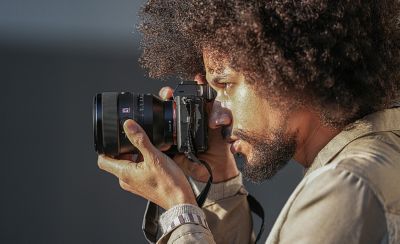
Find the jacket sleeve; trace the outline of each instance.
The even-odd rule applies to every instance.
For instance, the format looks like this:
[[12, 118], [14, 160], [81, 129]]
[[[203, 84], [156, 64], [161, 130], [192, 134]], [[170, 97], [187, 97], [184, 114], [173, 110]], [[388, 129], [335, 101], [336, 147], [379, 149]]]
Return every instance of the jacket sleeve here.
[[278, 242], [283, 244], [290, 243], [306, 243], [310, 244], [325, 243], [380, 243], [384, 237], [386, 230], [386, 225], [384, 212], [382, 206], [370, 186], [360, 177], [353, 173], [339, 167], [326, 171], [304, 187], [292, 204], [280, 231]]
[[[243, 187], [241, 174], [236, 177], [228, 181], [212, 185], [206, 201], [203, 208], [191, 205], [179, 205], [172, 208], [165, 212], [160, 218], [160, 222], [163, 234], [158, 243], [232, 243], [254, 243], [254, 236], [252, 232], [252, 222], [250, 210], [247, 201], [247, 192]], [[196, 195], [201, 191], [205, 184], [191, 180], [192, 187]], [[194, 218], [187, 215], [197, 215]]]

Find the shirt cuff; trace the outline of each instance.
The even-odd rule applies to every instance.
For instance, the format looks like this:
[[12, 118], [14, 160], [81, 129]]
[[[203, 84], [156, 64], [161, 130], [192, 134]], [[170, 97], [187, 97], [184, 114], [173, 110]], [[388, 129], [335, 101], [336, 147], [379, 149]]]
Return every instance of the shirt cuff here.
[[[240, 172], [237, 176], [227, 181], [219, 183], [211, 184], [210, 190], [207, 196], [207, 199], [205, 205], [207, 205], [216, 201], [224, 199], [236, 195], [239, 191], [243, 194], [248, 194], [246, 190], [245, 190], [243, 186], [242, 175]], [[206, 183], [197, 181], [189, 177], [189, 181], [196, 196], [198, 196], [199, 195], [206, 185]]]
[[160, 216], [159, 222], [161, 226], [162, 232], [163, 235], [173, 230], [179, 226], [184, 224], [188, 224], [188, 223], [201, 225], [208, 229], [208, 225], [206, 221], [205, 215], [201, 208], [197, 206], [189, 204], [180, 204], [171, 208], [165, 212]]

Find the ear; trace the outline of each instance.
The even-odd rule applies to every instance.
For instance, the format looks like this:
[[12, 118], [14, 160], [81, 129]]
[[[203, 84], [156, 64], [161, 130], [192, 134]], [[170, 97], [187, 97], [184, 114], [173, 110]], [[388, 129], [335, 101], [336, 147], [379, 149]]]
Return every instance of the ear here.
[[196, 83], [199, 84], [207, 84], [207, 81], [204, 75], [199, 73], [194, 77], [194, 81], [198, 82]]

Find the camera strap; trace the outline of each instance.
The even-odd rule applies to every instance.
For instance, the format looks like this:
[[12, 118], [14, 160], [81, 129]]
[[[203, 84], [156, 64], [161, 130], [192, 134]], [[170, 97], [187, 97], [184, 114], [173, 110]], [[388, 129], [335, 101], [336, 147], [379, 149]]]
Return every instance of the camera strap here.
[[196, 121], [196, 115], [194, 105], [191, 98], [187, 97], [181, 100], [185, 106], [188, 115], [187, 120], [189, 122], [187, 128], [186, 147], [185, 154], [188, 159], [195, 163], [202, 164], [207, 170], [210, 176], [205, 187], [196, 199], [198, 206], [202, 207], [206, 199], [213, 180], [212, 172], [210, 167], [206, 161], [201, 160], [196, 156], [197, 152], [194, 145], [194, 137], [192, 128], [194, 125], [194, 121]]
[[[189, 122], [187, 128], [187, 149], [184, 154], [192, 161], [196, 163], [203, 164], [208, 171], [210, 176], [208, 181], [206, 185], [202, 191], [196, 199], [199, 207], [202, 207], [206, 199], [213, 180], [212, 172], [210, 166], [204, 161], [197, 158], [195, 149], [194, 144], [194, 137], [192, 133], [192, 127], [194, 124], [196, 114], [193, 106], [194, 102], [191, 102], [190, 98], [187, 98], [182, 101], [185, 105], [187, 111], [188, 117]], [[259, 241], [261, 237], [264, 230], [265, 213], [261, 205], [252, 195], [248, 194], [247, 199], [249, 206], [250, 210], [258, 216], [261, 220], [261, 226], [256, 238], [256, 242]]]
[[[196, 156], [197, 152], [195, 151], [194, 142], [192, 131], [193, 122], [196, 115], [193, 108], [193, 103], [187, 98], [183, 101], [186, 106], [188, 117], [189, 122], [187, 128], [187, 137], [185, 154], [187, 158], [195, 163], [202, 164], [207, 170], [210, 176], [208, 180], [206, 185], [202, 191], [196, 198], [197, 203], [200, 208], [204, 205], [213, 180], [212, 172], [210, 167], [206, 161], [201, 160]], [[154, 203], [150, 201], [148, 201], [146, 208], [142, 225], [142, 230], [146, 239], [150, 243], [156, 243], [158, 239], [159, 229], [159, 225], [160, 207]], [[262, 219], [261, 226], [256, 238], [256, 242], [259, 240], [264, 230], [264, 211], [261, 205], [250, 193], [247, 197], [248, 204], [251, 211]]]
[[204, 204], [211, 186], [213, 179], [212, 172], [210, 166], [203, 160], [198, 159], [196, 156], [192, 155], [191, 157], [187, 156], [188, 158], [194, 162], [201, 164], [206, 168], [209, 174], [210, 175], [205, 187], [204, 188], [201, 192], [196, 198], [196, 201], [199, 207], [201, 208]]
[[[160, 207], [152, 202], [148, 200], [142, 224], [142, 230], [145, 237], [148, 243], [156, 243], [159, 237], [160, 231], [159, 225]], [[259, 241], [263, 233], [265, 227], [264, 222], [265, 224], [265, 217], [263, 208], [260, 203], [256, 199], [256, 198], [249, 194], [247, 198], [250, 210], [255, 214], [261, 219], [261, 224], [260, 229], [256, 237], [256, 243]]]
[[[156, 243], [159, 237], [160, 230], [159, 225], [160, 207], [154, 203], [148, 200], [142, 224], [142, 230], [144, 234], [146, 240], [150, 243]], [[261, 219], [261, 224], [260, 229], [256, 237], [256, 243], [259, 241], [263, 233], [265, 226], [265, 215], [264, 210], [261, 204], [252, 195], [248, 194], [247, 199], [249, 206], [250, 210], [255, 214]], [[208, 164], [204, 161], [200, 160], [197, 157], [193, 160], [197, 160], [205, 166], [210, 173], [210, 177], [205, 187], [196, 199], [199, 207], [202, 207], [206, 199], [212, 183], [212, 177], [211, 170]]]
[[[142, 230], [146, 240], [150, 243], [156, 243], [158, 238], [159, 230], [160, 230], [159, 225], [160, 207], [154, 203], [148, 200], [142, 224]], [[201, 208], [206, 200], [209, 191], [213, 180], [211, 169], [209, 165], [204, 161], [199, 159], [194, 155], [187, 155], [189, 159], [197, 163], [203, 164], [209, 172], [210, 176], [206, 185], [200, 194], [196, 197], [196, 201], [199, 207]]]
[[[183, 101], [187, 110], [188, 118], [187, 134], [186, 143], [187, 147], [184, 153], [188, 159], [195, 163], [198, 163], [204, 165], [208, 172], [210, 176], [208, 180], [206, 185], [200, 194], [196, 197], [196, 201], [199, 207], [202, 207], [205, 202], [213, 180], [212, 172], [210, 167], [207, 162], [199, 159], [196, 155], [197, 154], [195, 150], [193, 139], [192, 128], [194, 121], [195, 111], [194, 113], [193, 104], [188, 97]], [[154, 203], [150, 201], [148, 201], [145, 212], [144, 217], [142, 224], [142, 230], [146, 239], [150, 243], [156, 243], [158, 237], [159, 229], [159, 225], [160, 207]]]
[[143, 219], [142, 224], [142, 231], [144, 235], [144, 236], [148, 243], [156, 243], [158, 239], [159, 227], [159, 225], [160, 207], [154, 203], [150, 201], [148, 201], [146, 206], [146, 210], [145, 210]]
[[255, 214], [261, 219], [261, 224], [260, 229], [256, 237], [256, 243], [259, 241], [264, 231], [265, 225], [265, 215], [264, 210], [262, 206], [255, 197], [249, 194], [247, 195], [247, 199], [249, 206], [250, 210]]

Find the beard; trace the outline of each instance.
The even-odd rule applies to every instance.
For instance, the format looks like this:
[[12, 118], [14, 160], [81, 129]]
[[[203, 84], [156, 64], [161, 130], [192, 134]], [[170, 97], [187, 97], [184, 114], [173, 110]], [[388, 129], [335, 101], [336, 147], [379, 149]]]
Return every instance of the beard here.
[[259, 184], [266, 180], [270, 179], [281, 169], [287, 164], [294, 155], [296, 148], [296, 136], [285, 133], [283, 128], [273, 132], [269, 135], [264, 137], [251, 132], [239, 129], [232, 134], [251, 145], [252, 150], [251, 155], [247, 155], [245, 158], [245, 163], [240, 168], [244, 178], [253, 182]]

